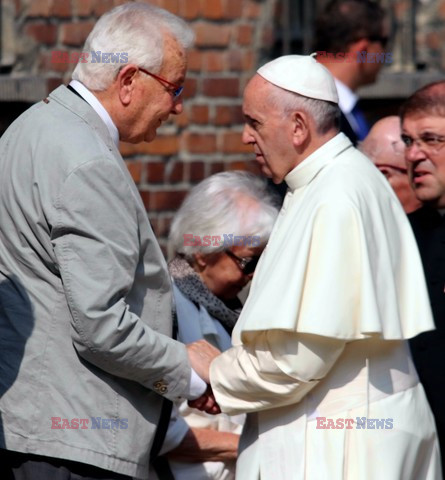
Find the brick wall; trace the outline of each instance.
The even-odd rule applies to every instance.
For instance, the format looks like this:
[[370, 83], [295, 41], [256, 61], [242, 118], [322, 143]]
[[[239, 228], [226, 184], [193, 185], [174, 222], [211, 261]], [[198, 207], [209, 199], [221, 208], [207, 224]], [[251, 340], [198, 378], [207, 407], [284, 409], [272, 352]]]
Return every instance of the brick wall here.
[[[195, 47], [190, 51], [188, 72], [184, 93], [184, 113], [160, 128], [155, 142], [135, 145], [121, 143], [121, 152], [139, 189], [156, 234], [164, 248], [172, 216], [191, 186], [208, 176], [219, 171], [238, 169], [258, 172], [250, 149], [241, 143], [242, 124], [241, 99], [243, 88], [257, 67], [262, 54], [272, 45], [273, 21], [276, 0], [157, 0], [151, 2], [180, 16], [190, 23], [196, 33]], [[112, 0], [10, 0], [14, 4], [16, 15], [16, 45], [19, 52], [14, 70], [31, 72], [48, 77], [50, 87], [69, 79], [73, 65], [68, 63], [52, 63], [50, 53], [54, 50], [70, 52], [79, 51], [98, 17], [122, 1]]]

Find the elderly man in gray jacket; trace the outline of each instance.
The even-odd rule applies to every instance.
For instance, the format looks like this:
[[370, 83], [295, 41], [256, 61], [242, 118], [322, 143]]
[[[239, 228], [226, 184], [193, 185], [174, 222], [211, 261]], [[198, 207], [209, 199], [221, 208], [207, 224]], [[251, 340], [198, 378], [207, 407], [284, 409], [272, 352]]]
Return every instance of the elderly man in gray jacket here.
[[0, 141], [0, 444], [0, 466], [12, 478], [63, 479], [67, 469], [76, 478], [147, 478], [149, 453], [159, 419], [163, 399], [200, 398], [211, 411], [213, 399], [206, 391], [207, 370], [205, 358], [208, 346], [199, 342], [188, 348], [170, 338], [172, 333], [171, 285], [163, 256], [150, 227], [141, 198], [118, 151], [118, 139], [134, 143], [154, 140], [157, 128], [172, 114], [182, 113], [181, 93], [186, 71], [186, 52], [194, 35], [182, 20], [159, 8], [130, 2], [102, 16], [89, 36], [70, 85], [60, 87], [14, 122]]

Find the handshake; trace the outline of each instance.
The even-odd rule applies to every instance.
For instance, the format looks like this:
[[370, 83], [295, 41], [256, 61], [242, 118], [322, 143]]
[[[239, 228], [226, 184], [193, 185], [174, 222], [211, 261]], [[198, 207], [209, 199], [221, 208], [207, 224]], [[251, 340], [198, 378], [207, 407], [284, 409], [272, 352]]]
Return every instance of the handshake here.
[[209, 414], [215, 414], [222, 413], [215, 399], [210, 385], [209, 370], [210, 365], [214, 358], [218, 356], [221, 352], [205, 340], [200, 340], [186, 345], [187, 350], [190, 363], [195, 372], [207, 383], [207, 389], [202, 396], [194, 400], [189, 400], [188, 403], [190, 407], [196, 408]]

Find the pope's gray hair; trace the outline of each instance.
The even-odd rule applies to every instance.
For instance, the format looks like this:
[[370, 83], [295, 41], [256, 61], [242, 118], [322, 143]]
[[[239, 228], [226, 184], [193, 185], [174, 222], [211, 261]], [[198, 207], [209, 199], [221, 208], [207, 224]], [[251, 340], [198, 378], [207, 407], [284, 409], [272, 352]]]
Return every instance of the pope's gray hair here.
[[282, 111], [283, 116], [287, 116], [295, 111], [300, 110], [304, 111], [313, 118], [318, 134], [323, 135], [333, 128], [339, 128], [340, 118], [340, 110], [337, 104], [327, 101], [310, 98], [298, 94], [281, 88], [270, 83], [271, 86], [269, 96], [269, 100], [272, 107]]
[[[164, 35], [169, 33], [185, 49], [190, 47], [194, 39], [194, 34], [192, 30], [182, 19], [163, 9], [148, 4], [136, 3], [131, 2], [117, 7], [102, 16], [94, 26], [85, 43], [83, 51], [89, 53], [88, 62], [79, 61], [71, 77], [81, 82], [89, 89], [99, 91], [107, 89], [112, 83], [120, 69], [127, 64], [134, 64], [145, 68], [154, 73], [158, 73], [162, 65], [164, 53]], [[122, 53], [128, 61], [124, 63], [114, 62], [110, 63], [100, 62], [93, 62], [93, 52], [119, 54], [122, 62]]]
[[[169, 258], [180, 253], [190, 260], [195, 253], [209, 254], [226, 250], [227, 244], [222, 240], [241, 235], [247, 244], [255, 237], [251, 246], [264, 246], [268, 240], [278, 213], [278, 200], [276, 194], [269, 189], [265, 181], [257, 176], [246, 172], [236, 171], [216, 173], [202, 181], [191, 190], [173, 219], [170, 231], [168, 246]], [[185, 239], [185, 235], [202, 238], [221, 237], [220, 245], [215, 241], [211, 240], [209, 245], [188, 245]]]

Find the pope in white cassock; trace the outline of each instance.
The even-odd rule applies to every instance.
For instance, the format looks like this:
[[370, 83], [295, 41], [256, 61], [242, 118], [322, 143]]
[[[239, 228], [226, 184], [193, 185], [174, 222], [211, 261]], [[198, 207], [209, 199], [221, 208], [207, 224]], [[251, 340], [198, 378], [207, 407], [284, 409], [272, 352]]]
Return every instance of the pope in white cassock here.
[[434, 420], [411, 359], [406, 340], [434, 327], [419, 254], [406, 215], [388, 183], [367, 157], [360, 153], [337, 128], [338, 98], [333, 79], [327, 70], [310, 56], [291, 55], [279, 58], [261, 67], [245, 88], [243, 107], [246, 122], [242, 141], [252, 145], [263, 172], [277, 183], [285, 180], [289, 188], [277, 222], [256, 271], [248, 299], [233, 333], [233, 347], [215, 359], [210, 366], [211, 387], [222, 411], [228, 414], [248, 413], [248, 420], [242, 437], [237, 468], [237, 480], [342, 480], [442, 479]]

